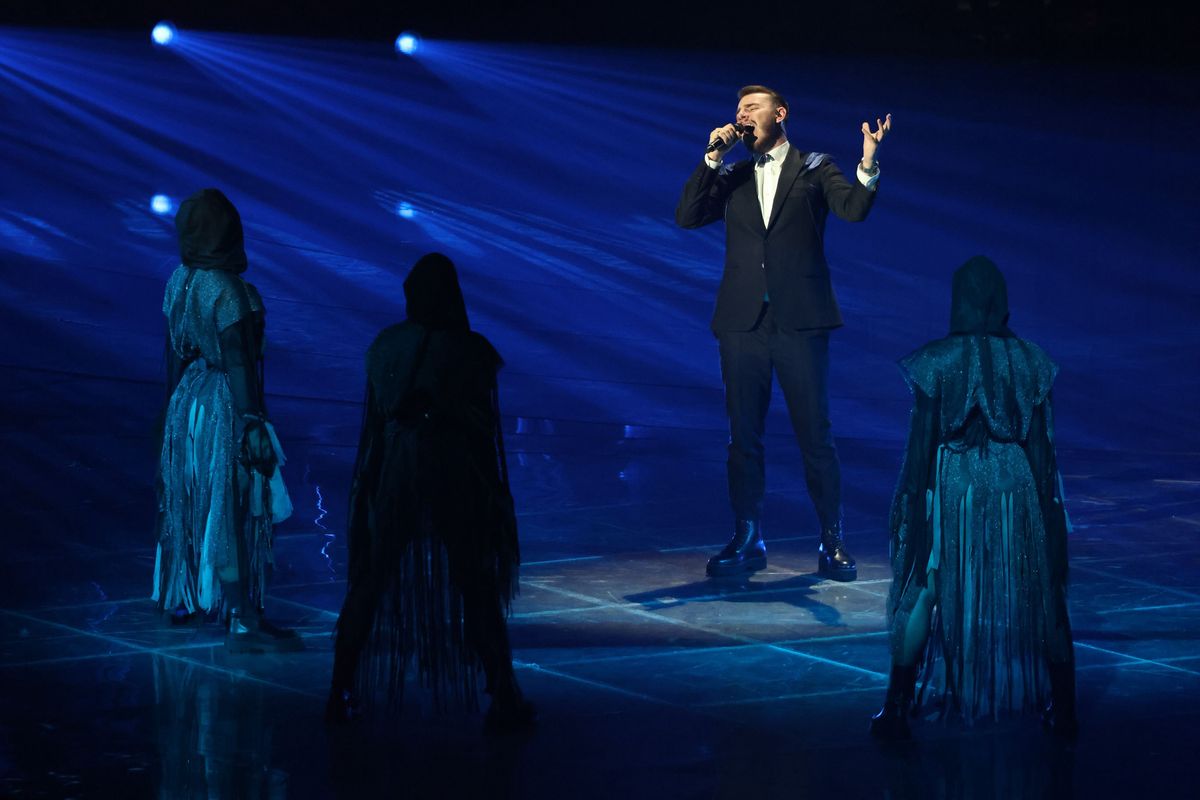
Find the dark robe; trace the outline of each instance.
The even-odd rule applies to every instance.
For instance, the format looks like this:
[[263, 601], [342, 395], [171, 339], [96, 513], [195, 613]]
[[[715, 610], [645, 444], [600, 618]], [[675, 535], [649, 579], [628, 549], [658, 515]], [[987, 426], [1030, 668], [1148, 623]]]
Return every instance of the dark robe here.
[[405, 283], [409, 319], [382, 331], [368, 349], [366, 402], [351, 492], [348, 531], [350, 558], [347, 597], [337, 626], [338, 648], [334, 681], [368, 700], [373, 698], [394, 706], [401, 702], [407, 664], [415, 658], [418, 676], [440, 707], [451, 701], [475, 708], [477, 672], [481, 666], [490, 679], [497, 670], [512, 670], [504, 621], [518, 587], [519, 554], [516, 522], [505, 462], [495, 377], [503, 361], [485, 337], [471, 331], [453, 267], [443, 256], [425, 256]]
[[1054, 451], [1051, 391], [1057, 368], [1037, 345], [1017, 337], [1008, 327], [1007, 295], [1002, 276], [991, 261], [976, 257], [955, 273], [950, 336], [927, 344], [899, 362], [914, 397], [909, 436], [890, 519], [894, 579], [888, 605], [894, 655], [900, 652], [909, 616], [931, 573], [936, 573], [936, 609], [927, 661], [927, 678], [941, 658], [940, 687], [948, 709], [969, 719], [998, 716], [1009, 711], [1041, 711], [1048, 690], [1046, 665], [1071, 661], [1072, 646], [1066, 602], [1068, 524]]

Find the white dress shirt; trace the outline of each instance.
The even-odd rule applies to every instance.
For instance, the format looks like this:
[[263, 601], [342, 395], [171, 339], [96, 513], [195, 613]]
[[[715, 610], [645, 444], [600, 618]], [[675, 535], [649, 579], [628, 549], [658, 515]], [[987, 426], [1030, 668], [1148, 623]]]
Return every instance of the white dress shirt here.
[[790, 145], [786, 140], [765, 154], [757, 157], [754, 171], [757, 194], [765, 228], [768, 224], [778, 185], [782, 164], [790, 149]]

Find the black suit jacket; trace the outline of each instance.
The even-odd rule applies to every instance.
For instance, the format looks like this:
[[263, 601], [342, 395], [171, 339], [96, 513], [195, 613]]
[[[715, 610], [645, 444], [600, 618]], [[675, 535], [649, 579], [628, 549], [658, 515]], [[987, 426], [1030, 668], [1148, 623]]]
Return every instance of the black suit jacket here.
[[792, 146], [783, 163], [769, 224], [764, 228], [753, 175], [753, 161], [749, 160], [715, 170], [702, 162], [686, 183], [676, 212], [676, 223], [685, 228], [696, 228], [724, 218], [726, 226], [726, 260], [711, 326], [714, 333], [751, 330], [759, 316], [764, 296], [768, 292], [776, 324], [791, 329], [831, 329], [843, 324], [831, 282], [823, 246], [825, 222], [829, 211], [850, 222], [865, 220], [875, 196], [856, 179], [850, 182], [824, 153], [804, 153]]

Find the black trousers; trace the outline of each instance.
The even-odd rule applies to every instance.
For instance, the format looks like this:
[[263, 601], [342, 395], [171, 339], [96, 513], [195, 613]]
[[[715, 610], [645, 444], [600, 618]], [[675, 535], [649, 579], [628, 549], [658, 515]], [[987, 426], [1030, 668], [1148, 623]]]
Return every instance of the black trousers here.
[[769, 303], [765, 303], [755, 327], [751, 331], [717, 333], [730, 433], [727, 467], [729, 495], [737, 519], [760, 519], [765, 486], [763, 433], [772, 389], [772, 374], [778, 378], [802, 454], [808, 491], [823, 529], [833, 525], [841, 518], [841, 483], [840, 466], [831, 431], [828, 395], [829, 331], [798, 331], [782, 329], [775, 326]]

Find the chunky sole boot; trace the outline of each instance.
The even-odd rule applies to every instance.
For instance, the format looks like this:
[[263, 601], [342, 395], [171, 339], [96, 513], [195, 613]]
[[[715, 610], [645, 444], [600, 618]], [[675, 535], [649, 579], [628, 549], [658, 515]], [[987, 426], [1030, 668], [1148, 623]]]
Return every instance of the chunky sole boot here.
[[819, 547], [818, 564], [818, 572], [821, 576], [835, 581], [848, 582], [856, 580], [857, 576], [857, 568], [855, 559], [850, 555], [844, 546], [842, 528], [842, 523], [840, 520], [834, 525], [823, 529], [821, 533], [821, 543]]
[[842, 582], [854, 582], [857, 578], [857, 570], [856, 565], [845, 566], [832, 563], [823, 555], [818, 559], [818, 573], [823, 577], [832, 580]]
[[734, 560], [711, 558], [706, 566], [706, 574], [710, 577], [725, 577], [748, 574], [763, 570], [768, 565], [765, 554], [746, 556]]
[[721, 552], [709, 559], [706, 568], [706, 574], [711, 577], [725, 577], [755, 572], [766, 568], [767, 564], [765, 544], [762, 539], [761, 526], [757, 520], [738, 520], [735, 525], [735, 533], [731, 540]]

